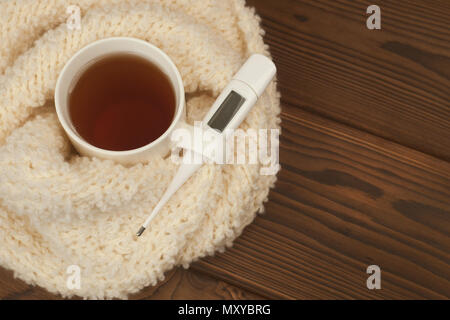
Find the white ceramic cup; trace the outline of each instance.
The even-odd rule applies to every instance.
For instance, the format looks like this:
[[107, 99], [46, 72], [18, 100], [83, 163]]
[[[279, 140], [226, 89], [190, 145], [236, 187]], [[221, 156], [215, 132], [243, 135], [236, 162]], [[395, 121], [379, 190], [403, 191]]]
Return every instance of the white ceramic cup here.
[[[184, 88], [180, 74], [175, 65], [163, 51], [151, 44], [145, 41], [133, 38], [125, 37], [114, 37], [97, 41], [90, 44], [80, 50], [67, 62], [59, 76], [56, 84], [55, 95], [55, 105], [57, 114], [61, 124], [75, 148], [82, 155], [106, 159], [110, 159], [122, 164], [129, 165], [147, 161], [152, 156], [156, 154], [163, 156], [167, 154], [170, 150], [171, 145], [170, 138], [172, 132], [177, 128], [185, 125], [185, 95]], [[151, 62], [167, 75], [173, 87], [176, 98], [176, 107], [174, 117], [170, 126], [161, 136], [152, 142], [142, 147], [135, 149], [123, 151], [117, 151], [105, 150], [92, 145], [84, 140], [82, 136], [78, 134], [72, 123], [69, 112], [69, 96], [78, 79], [83, 73], [89, 67], [95, 62], [107, 55], [126, 53], [140, 56]]]

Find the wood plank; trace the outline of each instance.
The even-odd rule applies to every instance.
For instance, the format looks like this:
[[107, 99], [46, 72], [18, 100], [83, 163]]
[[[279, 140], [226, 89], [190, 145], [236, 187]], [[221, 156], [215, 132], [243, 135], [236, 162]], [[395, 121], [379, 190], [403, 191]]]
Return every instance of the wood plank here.
[[[449, 25], [450, 1], [406, 0], [367, 1], [359, 0], [319, 0], [315, 1], [301, 0], [274, 1], [270, 0], [248, 0], [249, 4], [255, 6], [262, 19], [266, 33], [265, 40], [269, 45], [278, 69], [279, 84], [283, 103], [314, 113], [446, 160], [450, 160], [450, 31]], [[366, 8], [373, 3], [380, 4], [382, 15], [382, 29], [371, 31], [366, 28]]]
[[130, 299], [166, 299], [210, 300], [240, 300], [244, 299], [253, 300], [267, 299], [260, 295], [249, 292], [205, 274], [194, 270], [187, 270], [182, 268], [178, 268], [169, 272], [165, 280], [156, 286], [146, 288], [137, 294], [130, 296]]
[[[235, 300], [242, 299], [259, 300], [265, 298], [260, 295], [255, 294], [242, 290], [223, 281], [217, 280], [200, 272], [192, 270], [186, 270], [182, 268], [177, 268], [167, 273], [166, 278], [156, 286], [146, 288], [128, 298], [133, 299], [143, 299], [147, 300], [160, 299], [203, 299], [207, 300], [212, 299], [218, 299]], [[58, 295], [52, 294], [40, 287], [30, 286], [18, 279], [13, 279], [13, 272], [0, 267], [0, 299], [27, 300], [58, 300], [63, 298]]]
[[[265, 214], [257, 218], [236, 241], [235, 245], [224, 253], [195, 263], [193, 268], [215, 275], [229, 282], [273, 298], [311, 299], [360, 298], [450, 298], [450, 164], [446, 162], [382, 139], [310, 114], [294, 107], [283, 108], [280, 157], [282, 169], [275, 189], [271, 193]], [[382, 290], [368, 290], [366, 286], [366, 268], [373, 264], [380, 266], [382, 273]]]

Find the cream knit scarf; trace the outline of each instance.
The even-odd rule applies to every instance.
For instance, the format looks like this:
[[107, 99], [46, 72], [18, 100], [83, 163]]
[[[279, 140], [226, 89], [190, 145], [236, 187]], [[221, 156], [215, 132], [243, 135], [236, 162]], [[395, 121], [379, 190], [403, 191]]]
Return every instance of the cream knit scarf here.
[[[177, 265], [188, 267], [193, 260], [225, 250], [261, 210], [276, 177], [259, 175], [260, 165], [204, 165], [169, 202], [141, 238], [136, 238], [135, 233], [164, 191], [176, 169], [170, 159], [154, 158], [147, 163], [127, 168], [110, 161], [82, 157], [75, 153], [57, 120], [52, 99], [58, 74], [71, 56], [84, 46], [98, 39], [114, 36], [129, 36], [143, 39], [161, 48], [171, 57], [179, 69], [186, 89], [188, 122], [200, 120], [215, 98], [251, 53], [269, 54], [263, 42], [258, 16], [240, 0], [152, 0], [83, 0], [1, 0], [0, 8], [0, 265], [13, 270], [19, 278], [65, 296], [77, 295], [86, 298], [122, 298], [162, 279], [165, 272]], [[245, 128], [279, 128], [279, 97], [273, 82], [241, 127]], [[67, 29], [67, 8], [72, 4], [81, 8], [81, 30]], [[67, 285], [71, 265], [79, 266], [81, 273], [81, 287], [77, 289]]]

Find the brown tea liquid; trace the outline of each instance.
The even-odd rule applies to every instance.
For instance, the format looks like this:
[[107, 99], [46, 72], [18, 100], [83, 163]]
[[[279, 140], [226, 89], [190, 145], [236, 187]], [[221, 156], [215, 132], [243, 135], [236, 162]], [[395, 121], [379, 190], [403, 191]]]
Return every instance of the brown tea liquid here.
[[89, 143], [99, 148], [116, 151], [122, 151], [134, 149], [144, 146], [157, 139], [169, 128], [174, 116], [176, 100], [174, 90], [167, 76], [156, 66], [141, 57], [130, 54], [117, 54], [106, 56], [95, 62], [84, 71], [76, 83], [69, 97], [69, 111], [72, 122], [77, 132]]

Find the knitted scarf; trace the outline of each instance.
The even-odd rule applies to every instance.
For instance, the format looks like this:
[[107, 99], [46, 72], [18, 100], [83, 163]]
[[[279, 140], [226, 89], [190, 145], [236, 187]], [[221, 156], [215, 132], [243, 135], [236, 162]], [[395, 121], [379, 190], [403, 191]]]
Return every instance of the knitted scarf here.
[[[191, 262], [231, 246], [233, 241], [263, 208], [263, 204], [276, 179], [274, 175], [260, 175], [260, 165], [205, 165], [178, 191], [155, 219], [142, 237], [136, 238], [135, 232], [161, 197], [178, 167], [169, 158], [155, 157], [144, 163], [126, 167], [109, 160], [84, 157], [75, 152], [58, 121], [53, 101], [56, 80], [65, 63], [80, 49], [93, 41], [114, 36], [127, 36], [143, 39], [159, 47], [171, 57], [181, 74], [186, 92], [188, 123], [201, 119], [234, 74], [252, 53], [270, 54], [263, 42], [259, 19], [243, 0], [167, 0], [162, 1], [130, 0], [2, 0], [0, 7], [0, 266], [14, 270], [15, 277], [67, 297], [74, 295], [90, 299], [123, 298], [163, 279], [165, 272], [176, 266], [188, 267]], [[273, 81], [243, 123], [240, 128], [279, 128], [279, 96]], [[68, 28], [69, 5], [78, 5], [81, 14], [80, 29]], [[71, 266], [76, 266], [80, 272], [80, 287], [69, 286]]]

